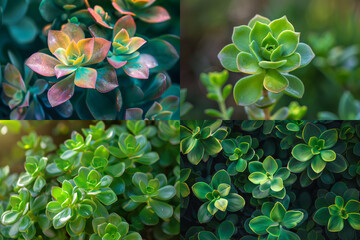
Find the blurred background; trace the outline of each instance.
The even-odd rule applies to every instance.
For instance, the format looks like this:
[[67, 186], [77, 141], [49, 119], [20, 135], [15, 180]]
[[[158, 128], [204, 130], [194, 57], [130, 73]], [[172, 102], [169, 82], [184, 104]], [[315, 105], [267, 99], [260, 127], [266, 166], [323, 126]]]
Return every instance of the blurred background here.
[[18, 121], [0, 120], [0, 168], [9, 165], [10, 169], [10, 172], [17, 172], [24, 171], [25, 151], [16, 144], [20, 141], [22, 137], [34, 132], [39, 136], [50, 136], [57, 147], [66, 140], [71, 138], [71, 131], [78, 131], [80, 134], [82, 128], [87, 128], [91, 125], [95, 125], [97, 121], [78, 121], [74, 120], [64, 121], [49, 120], [39, 121]]
[[[223, 69], [217, 57], [218, 53], [223, 47], [231, 42], [233, 27], [241, 25], [247, 25], [249, 20], [256, 14], [260, 14], [272, 20], [286, 15], [289, 20], [294, 26], [296, 32], [301, 32], [300, 41], [309, 44], [317, 56], [307, 67], [291, 72], [304, 82], [305, 88], [305, 93], [302, 99], [295, 99], [286, 96], [282, 97], [276, 108], [287, 106], [290, 101], [296, 101], [308, 107], [308, 111], [304, 119], [316, 120], [318, 112], [329, 111], [337, 114], [340, 98], [345, 91], [350, 91], [355, 99], [360, 99], [360, 70], [359, 66], [360, 22], [360, 0], [303, 0], [299, 1], [279, 0], [181, 0], [181, 16], [187, 16], [181, 18], [181, 88], [188, 88], [187, 101], [193, 104], [194, 108], [183, 118], [188, 119], [202, 119], [209, 118], [204, 113], [205, 108], [218, 108], [216, 102], [206, 99], [206, 90], [199, 80], [201, 72], [222, 71]], [[242, 107], [236, 107], [232, 119], [247, 119], [246, 115]], [[238, 79], [242, 78], [246, 74], [230, 72], [228, 82], [234, 85]], [[226, 106], [236, 106], [231, 93]]]

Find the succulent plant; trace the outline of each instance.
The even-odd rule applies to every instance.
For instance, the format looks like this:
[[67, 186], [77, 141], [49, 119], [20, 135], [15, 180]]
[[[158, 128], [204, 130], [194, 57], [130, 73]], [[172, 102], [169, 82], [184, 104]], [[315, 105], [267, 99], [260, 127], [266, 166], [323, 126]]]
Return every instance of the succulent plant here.
[[[27, 187], [33, 190], [33, 192], [38, 193], [42, 190], [46, 183], [46, 181], [44, 177], [44, 173], [47, 163], [48, 159], [44, 157], [40, 158], [41, 157], [28, 157], [26, 158], [25, 167], [26, 173], [20, 176], [16, 185], [19, 187]], [[33, 184], [32, 188], [29, 187], [30, 184]]]
[[231, 162], [227, 170], [230, 174], [234, 174], [238, 172], [244, 172], [247, 168], [248, 162], [255, 161], [259, 161], [262, 156], [263, 152], [254, 150], [259, 144], [257, 139], [253, 139], [248, 135], [246, 136], [239, 136], [235, 139], [226, 139], [221, 142], [223, 148], [224, 154], [228, 157]]
[[111, 213], [107, 218], [103, 217], [100, 217], [93, 219], [92, 224], [95, 233], [91, 235], [90, 240], [100, 240], [104, 239], [115, 240], [141, 240], [142, 238], [139, 233], [135, 232], [129, 233], [129, 224], [125, 221], [116, 213]]
[[288, 20], [286, 16], [272, 21], [257, 14], [249, 23], [248, 26], [244, 25], [234, 28], [233, 38], [232, 36], [233, 43], [228, 45], [222, 49], [218, 56], [223, 66], [230, 71], [237, 72], [243, 72], [252, 75], [243, 78], [238, 81], [234, 88], [234, 97], [237, 104], [247, 106], [255, 103], [262, 97], [263, 87], [267, 91], [274, 93], [284, 92], [294, 97], [301, 98], [304, 92], [304, 86], [300, 79], [287, 73], [309, 64], [313, 58], [314, 54], [309, 46], [303, 43], [299, 43], [300, 33], [295, 32], [293, 25]]
[[235, 231], [235, 229], [234, 224], [230, 221], [223, 221], [218, 227], [217, 232], [217, 236], [216, 236], [212, 233], [207, 231], [203, 231], [199, 232], [199, 234], [198, 239], [201, 240], [209, 240], [207, 239], [216, 240], [230, 240], [233, 235]]
[[203, 121], [183, 121], [184, 125], [180, 125], [181, 135], [181, 144], [180, 142], [181, 152], [188, 155], [189, 161], [196, 165], [203, 159], [206, 161], [210, 155], [216, 154], [220, 152], [222, 148], [220, 141], [226, 137], [227, 133], [225, 129], [218, 127], [221, 125], [221, 121], [214, 121], [207, 120]]
[[303, 172], [305, 169], [307, 172], [307, 176], [312, 180], [313, 180], [319, 177], [325, 168], [332, 172], [338, 173], [343, 171], [347, 168], [347, 163], [342, 155], [337, 154], [332, 148], [334, 147], [337, 142], [338, 138], [338, 134], [336, 129], [331, 129], [323, 131], [317, 126], [311, 123], [307, 123], [303, 130], [302, 135], [304, 140], [306, 144], [302, 143], [298, 144], [292, 149], [292, 153], [293, 157], [289, 162], [288, 166], [291, 171], [296, 173]]
[[[115, 70], [110, 68], [105, 68], [99, 69], [99, 74], [96, 69], [85, 67], [103, 61], [110, 48], [110, 42], [101, 38], [86, 38], [82, 29], [78, 26], [71, 23], [62, 26], [61, 31], [50, 30], [48, 36], [48, 41], [49, 49], [56, 58], [40, 52], [34, 54], [27, 60], [26, 65], [39, 74], [46, 76], [56, 76], [58, 78], [69, 75], [51, 87], [48, 93], [48, 99], [52, 107], [62, 104], [71, 98], [74, 93], [75, 85], [82, 88], [87, 88], [96, 89], [101, 92], [109, 92], [118, 86], [116, 77]], [[105, 81], [110, 84], [102, 85], [99, 81]]]
[[257, 186], [252, 190], [253, 197], [258, 198], [264, 198], [270, 195], [274, 197], [282, 199], [285, 197], [286, 191], [284, 187], [284, 181], [288, 179], [290, 175], [290, 171], [284, 167], [279, 167], [277, 161], [272, 157], [268, 155], [262, 163], [258, 161], [254, 161], [249, 163], [249, 168], [250, 174], [248, 177], [248, 179]]
[[200, 223], [204, 223], [209, 222], [218, 211], [225, 212], [227, 211], [234, 212], [241, 210], [245, 206], [245, 201], [243, 197], [236, 193], [231, 191], [231, 180], [229, 174], [224, 170], [220, 170], [213, 176], [210, 185], [204, 182], [197, 182], [192, 186], [192, 190], [197, 198], [198, 198], [202, 201], [206, 201], [201, 206], [198, 211], [198, 219]]
[[10, 119], [16, 119], [20, 120], [29, 117], [34, 117], [39, 120], [45, 119], [43, 107], [39, 102], [38, 96], [42, 94], [46, 89], [48, 84], [44, 79], [39, 79], [34, 82], [32, 86], [29, 83], [32, 77], [32, 71], [26, 71], [25, 82], [19, 71], [14, 65], [8, 63], [5, 68], [4, 74], [5, 80], [2, 84], [3, 90], [3, 98], [6, 103], [12, 110], [10, 114]]
[[296, 239], [300, 240], [300, 237], [295, 233], [288, 230], [295, 227], [301, 222], [304, 217], [304, 213], [300, 211], [296, 211], [292, 210], [288, 211], [285, 208], [280, 202], [276, 202], [275, 204], [271, 202], [268, 202], [263, 205], [261, 210], [263, 214], [252, 219], [249, 223], [250, 228], [258, 235], [268, 235], [268, 238], [273, 239]]

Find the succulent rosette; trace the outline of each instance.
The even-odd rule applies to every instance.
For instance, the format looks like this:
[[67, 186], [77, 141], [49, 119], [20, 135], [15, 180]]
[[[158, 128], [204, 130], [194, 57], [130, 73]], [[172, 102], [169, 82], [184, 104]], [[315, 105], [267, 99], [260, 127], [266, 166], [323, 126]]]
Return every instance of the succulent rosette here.
[[56, 76], [58, 79], [66, 75], [67, 77], [54, 84], [48, 92], [48, 99], [52, 107], [62, 104], [72, 97], [75, 89], [75, 85], [81, 88], [85, 88], [96, 89], [100, 92], [105, 93], [112, 90], [118, 86], [116, 74], [114, 69], [105, 67], [97, 70], [86, 66], [102, 62], [105, 58], [109, 50], [111, 43], [105, 39], [96, 37], [94, 38], [86, 38], [82, 29], [78, 26], [71, 23], [63, 25], [61, 31], [50, 30], [48, 36], [48, 45], [50, 51], [56, 58], [44, 53], [38, 52], [34, 54], [26, 61], [26, 65], [38, 74], [49, 77]]
[[235, 27], [232, 38], [233, 43], [226, 46], [222, 49], [218, 56], [223, 66], [230, 71], [237, 72], [242, 72], [250, 75], [239, 80], [236, 84], [233, 91], [235, 100], [239, 105], [246, 106], [257, 103], [261, 106], [260, 101], [264, 90], [266, 96], [268, 91], [275, 94], [283, 92], [293, 97], [302, 98], [304, 91], [304, 86], [301, 80], [295, 76], [288, 73], [294, 70], [305, 66], [310, 63], [314, 56], [312, 49], [306, 44], [300, 42], [300, 33], [295, 32], [293, 25], [289, 22], [286, 16], [272, 21], [257, 14], [247, 25]]
[[39, 120], [44, 119], [44, 112], [42, 107], [37, 98], [37, 96], [43, 93], [46, 89], [48, 85], [46, 81], [42, 79], [38, 79], [31, 85], [29, 85], [29, 81], [31, 80], [33, 72], [30, 70], [25, 72], [26, 83], [18, 70], [13, 64], [8, 63], [5, 67], [4, 74], [4, 80], [2, 84], [3, 89], [2, 96], [3, 101], [7, 104], [12, 111], [10, 114], [10, 119], [24, 119], [27, 117], [31, 116]]
[[142, 20], [143, 21], [150, 23], [157, 23], [166, 21], [170, 19], [170, 16], [166, 9], [162, 7], [158, 6], [153, 6], [156, 0], [113, 0], [112, 3], [115, 9], [122, 14], [135, 16]]
[[107, 59], [112, 66], [117, 69], [122, 68], [128, 76], [135, 78], [142, 79], [149, 79], [149, 69], [158, 66], [157, 62], [154, 57], [148, 54], [140, 54], [138, 51], [140, 47], [144, 45], [147, 41], [142, 38], [134, 36], [136, 31], [136, 25], [134, 20], [130, 15], [122, 17], [118, 20], [114, 27], [113, 33], [112, 52], [109, 52]]

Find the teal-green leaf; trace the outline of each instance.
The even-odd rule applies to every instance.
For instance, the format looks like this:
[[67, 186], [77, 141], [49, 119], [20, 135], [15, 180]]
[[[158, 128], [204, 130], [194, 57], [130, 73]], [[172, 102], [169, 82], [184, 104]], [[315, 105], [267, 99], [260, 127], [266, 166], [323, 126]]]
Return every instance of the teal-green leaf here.
[[344, 227], [344, 223], [343, 219], [339, 216], [331, 216], [328, 222], [328, 226], [327, 227], [330, 232], [337, 232], [341, 231]]
[[253, 172], [255, 173], [251, 173], [248, 177], [248, 178], [252, 183], [257, 184], [262, 184], [268, 179], [266, 174], [259, 172]]
[[240, 52], [234, 44], [229, 44], [222, 49], [218, 55], [218, 59], [219, 59], [223, 67], [228, 70], [234, 72], [240, 72], [237, 65], [237, 57]]
[[278, 226], [271, 226], [266, 229], [266, 231], [270, 234], [268, 238], [274, 237], [273, 236], [277, 238], [279, 236], [280, 232], [280, 226], [276, 225]]
[[286, 213], [286, 209], [284, 207], [280, 202], [276, 202], [275, 206], [273, 208], [270, 213], [270, 217], [274, 222], [278, 222], [280, 223], [283, 219], [284, 218]]
[[283, 184], [283, 180], [280, 178], [273, 178], [271, 181], [271, 185], [270, 187], [272, 191], [277, 192], [281, 191], [284, 187]]
[[275, 38], [277, 38], [280, 34], [281, 33], [286, 30], [294, 31], [294, 27], [293, 26], [288, 20], [286, 16], [284, 16], [280, 18], [272, 21], [269, 25], [270, 28]]
[[283, 60], [279, 61], [275, 61], [277, 62], [269, 61], [263, 61], [259, 62], [259, 66], [262, 68], [267, 69], [276, 69], [286, 64], [287, 60]]
[[293, 148], [292, 153], [293, 157], [299, 161], [305, 162], [306, 161], [310, 160], [313, 156], [313, 154], [311, 150], [312, 148], [309, 146], [305, 144], [298, 144]]
[[289, 229], [293, 228], [294, 227], [303, 219], [304, 215], [304, 213], [300, 211], [294, 211], [290, 210], [292, 211], [287, 211], [285, 215], [283, 220], [282, 221], [282, 225]]
[[278, 165], [276, 161], [272, 156], [268, 156], [268, 158], [267, 156], [263, 162], [263, 166], [266, 172], [271, 174], [275, 174], [276, 170], [277, 172], [278, 166]]
[[348, 216], [348, 221], [352, 228], [354, 228], [356, 230], [360, 230], [360, 213], [349, 213]]
[[351, 200], [350, 200], [346, 203], [345, 208], [346, 212], [349, 213], [354, 213], [359, 211], [360, 209], [360, 202], [353, 199]]
[[325, 143], [323, 149], [328, 149], [334, 147], [337, 142], [338, 138], [338, 134], [336, 129], [330, 129], [325, 131], [320, 135], [320, 137], [318, 138], [326, 140], [325, 141]]
[[334, 161], [336, 158], [336, 153], [332, 150], [322, 150], [321, 152], [320, 150], [321, 157], [324, 161], [329, 162]]
[[286, 73], [294, 70], [298, 68], [299, 68], [301, 62], [301, 58], [300, 54], [296, 53], [295, 53], [291, 55], [286, 57], [280, 58], [282, 60], [286, 60], [286, 64], [285, 64], [277, 69], [281, 72], [282, 72]]
[[220, 184], [226, 184], [231, 185], [231, 180], [229, 175], [226, 170], [221, 170], [217, 172], [216, 172], [214, 176], [212, 178], [211, 182], [211, 186], [213, 189], [217, 189]]
[[240, 50], [245, 52], [249, 52], [249, 43], [250, 45], [249, 39], [250, 31], [251, 31], [250, 27], [243, 25], [242, 26], [234, 27], [232, 38], [232, 40], [235, 46]]
[[206, 223], [210, 221], [213, 217], [213, 215], [211, 215], [207, 209], [208, 206], [210, 202], [205, 202], [207, 203], [202, 204], [199, 209], [198, 212], [197, 216], [200, 223]]
[[233, 93], [234, 97], [235, 100], [238, 105], [245, 106], [253, 104], [259, 100], [262, 94], [263, 85], [264, 77], [265, 75], [262, 73], [254, 75], [245, 77], [239, 80], [234, 87]]
[[235, 193], [231, 193], [225, 197], [224, 198], [228, 200], [228, 203], [227, 210], [231, 212], [235, 212], [241, 210], [245, 205], [245, 201], [243, 197], [238, 194]]
[[330, 214], [328, 209], [327, 207], [323, 207], [319, 209], [315, 212], [313, 219], [314, 221], [320, 225], [326, 225], [328, 222], [329, 217], [330, 219]]
[[208, 155], [213, 155], [219, 153], [222, 149], [222, 147], [220, 141], [213, 136], [211, 136], [207, 138], [202, 140], [201, 141], [204, 147], [205, 151]]
[[297, 77], [293, 75], [287, 74], [283, 74], [287, 79], [289, 83], [288, 87], [284, 90], [285, 94], [286, 94], [292, 97], [298, 98], [302, 98], [305, 91], [305, 88], [303, 82]]
[[258, 47], [260, 47], [264, 39], [271, 31], [270, 27], [269, 26], [265, 24], [260, 22], [256, 22], [250, 33], [250, 42], [255, 41]]
[[173, 214], [173, 207], [170, 205], [164, 202], [159, 201], [157, 200], [151, 199], [149, 202], [149, 203], [151, 207], [157, 215], [161, 218], [165, 219], [170, 218]]
[[256, 22], [260, 22], [265, 24], [269, 24], [271, 21], [269, 19], [258, 14], [256, 14], [249, 22], [248, 24], [250, 28], [253, 28]]
[[303, 67], [307, 65], [312, 61], [315, 56], [314, 52], [312, 51], [311, 47], [304, 43], [299, 43], [298, 48], [297, 46], [296, 52], [300, 54], [301, 58], [301, 62], [300, 67]]
[[107, 191], [103, 191], [96, 195], [96, 198], [102, 202], [103, 204], [108, 205], [109, 205], [115, 202], [116, 200], [117, 202], [117, 197], [115, 193], [111, 190], [105, 190]]
[[300, 34], [290, 30], [286, 30], [282, 32], [281, 32], [278, 37], [277, 40], [280, 45], [283, 45], [282, 49], [283, 53], [283, 56], [286, 57], [294, 53], [299, 43]]
[[252, 231], [259, 235], [263, 235], [267, 233], [266, 230], [266, 229], [274, 223], [273, 220], [268, 217], [264, 216], [260, 216], [253, 218], [249, 223], [249, 225]]
[[230, 221], [226, 220], [228, 221], [223, 221], [219, 226], [217, 231], [219, 236], [220, 240], [226, 240], [231, 239], [232, 235], [234, 234], [235, 230], [234, 224]]
[[326, 166], [326, 162], [319, 156], [321, 155], [317, 155], [312, 159], [311, 166], [311, 167], [315, 173], [321, 173]]
[[279, 93], [286, 89], [289, 85], [289, 83], [287, 79], [280, 73], [276, 70], [270, 69], [266, 71], [266, 74], [264, 80], [264, 85], [265, 89], [271, 92], [275, 93]]
[[336, 159], [333, 161], [327, 163], [327, 170], [328, 170], [334, 173], [340, 173], [346, 170], [348, 165], [348, 164], [346, 160], [342, 155], [338, 154], [336, 154]]
[[262, 72], [262, 69], [259, 67], [257, 59], [250, 53], [246, 52], [240, 52], [237, 57], [237, 61], [238, 69], [242, 72], [249, 74], [257, 74]]
[[205, 231], [201, 231], [198, 236], [198, 239], [201, 240], [218, 240], [218, 239], [213, 233]]
[[208, 192], [212, 192], [213, 190], [207, 183], [203, 182], [197, 182], [192, 186], [192, 190], [196, 197], [200, 199], [201, 200], [206, 200], [206, 195]]
[[194, 140], [195, 144], [191, 151], [188, 154], [188, 160], [193, 164], [197, 165], [202, 159], [204, 155], [205, 151], [205, 150], [202, 143], [199, 140], [195, 139]]

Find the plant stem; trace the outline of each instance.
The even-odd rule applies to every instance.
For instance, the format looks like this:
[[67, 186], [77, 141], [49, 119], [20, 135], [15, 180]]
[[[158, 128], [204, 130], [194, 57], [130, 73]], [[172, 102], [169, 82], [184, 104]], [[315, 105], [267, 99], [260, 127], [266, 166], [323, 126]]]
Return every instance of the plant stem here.
[[224, 99], [223, 100], [221, 89], [219, 88], [217, 88], [217, 95], [218, 95], [220, 100], [218, 102], [219, 107], [222, 114], [222, 120], [229, 120], [228, 118], [227, 111]]
[[[263, 109], [264, 114], [265, 116], [265, 120], [270, 120], [271, 118], [271, 114], [269, 106], [268, 108]], [[268, 96], [268, 93], [264, 88], [263, 92], [263, 96], [266, 97]]]

